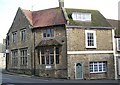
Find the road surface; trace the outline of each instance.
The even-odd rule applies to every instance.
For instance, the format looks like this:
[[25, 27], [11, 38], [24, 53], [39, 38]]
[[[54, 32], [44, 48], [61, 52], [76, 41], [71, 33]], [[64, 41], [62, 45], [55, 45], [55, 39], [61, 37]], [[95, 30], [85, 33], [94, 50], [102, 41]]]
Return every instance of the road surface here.
[[81, 82], [81, 85], [83, 84], [84, 85], [98, 85], [96, 84], [103, 85], [119, 85], [119, 84], [118, 80], [73, 80], [59, 79], [48, 79], [44, 78], [46, 79], [42, 78], [33, 76], [22, 75], [18, 74], [10, 75], [12, 74], [2, 74], [2, 81], [3, 85], [5, 84], [6, 85], [12, 85], [21, 84], [25, 84], [25, 85], [29, 84], [33, 85], [36, 84], [40, 85], [40, 83], [48, 83], [46, 84], [50, 85], [51, 82], [51, 85], [53, 85], [53, 83], [58, 83], [62, 85], [69, 83], [71, 85], [71, 84], [75, 85], [76, 84], [80, 84]]

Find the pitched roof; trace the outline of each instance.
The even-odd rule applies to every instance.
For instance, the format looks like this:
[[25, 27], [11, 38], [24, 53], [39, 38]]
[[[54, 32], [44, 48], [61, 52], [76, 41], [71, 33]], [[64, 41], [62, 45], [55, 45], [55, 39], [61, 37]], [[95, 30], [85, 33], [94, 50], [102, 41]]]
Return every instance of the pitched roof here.
[[[86, 25], [90, 26], [94, 26], [107, 27], [111, 27], [111, 26], [104, 16], [97, 10], [93, 10], [79, 9], [70, 9], [66, 8], [66, 10], [69, 20], [69, 24], [71, 25], [84, 26], [88, 26]], [[87, 13], [91, 13], [91, 18], [92, 18], [91, 22], [86, 22], [74, 21], [72, 18], [72, 13], [74, 12]]]
[[[78, 9], [71, 9], [65, 8], [65, 11], [58, 7], [56, 8], [54, 8], [42, 10], [36, 11], [32, 11], [21, 9], [25, 15], [27, 19], [28, 19], [30, 23], [33, 27], [34, 28], [40, 27], [51, 26], [56, 25], [67, 24], [67, 20], [70, 20], [69, 21], [69, 25], [84, 26], [92, 26], [107, 27], [111, 27], [110, 23], [106, 20], [106, 19], [99, 11], [95, 10]], [[91, 13], [92, 17], [91, 15], [92, 19], [91, 22], [82, 22], [74, 21], [72, 18], [72, 13], [74, 12], [89, 13]], [[68, 19], [66, 19], [65, 15], [66, 16], [67, 14]], [[65, 12], [67, 13], [64, 13]]]
[[32, 20], [32, 12], [29, 10], [22, 9], [23, 12], [30, 23], [32, 25], [33, 25]]
[[43, 40], [35, 47], [37, 48], [38, 47], [51, 46], [61, 46], [62, 44], [56, 40], [54, 39], [51, 39], [47, 40]]
[[120, 20], [107, 19], [108, 21], [112, 26], [113, 27], [117, 28], [116, 29], [115, 32], [117, 37], [119, 35], [120, 37]]
[[[118, 27], [118, 20], [108, 19], [107, 20], [112, 26], [113, 27], [119, 28]], [[120, 22], [119, 21], [119, 23], [120, 23]]]
[[61, 9], [58, 7], [57, 8], [53, 8], [44, 10], [35, 11], [31, 11], [22, 9], [23, 12], [33, 27], [42, 27], [56, 25], [66, 24], [66, 21], [63, 14]]

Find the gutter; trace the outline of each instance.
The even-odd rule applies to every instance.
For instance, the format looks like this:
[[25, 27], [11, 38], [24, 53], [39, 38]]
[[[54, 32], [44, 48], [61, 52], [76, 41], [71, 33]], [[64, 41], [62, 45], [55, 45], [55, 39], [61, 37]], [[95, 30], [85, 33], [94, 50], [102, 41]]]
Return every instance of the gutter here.
[[112, 27], [107, 27], [95, 26], [80, 26], [70, 25], [66, 25], [67, 28], [78, 28], [91, 29], [115, 29]]

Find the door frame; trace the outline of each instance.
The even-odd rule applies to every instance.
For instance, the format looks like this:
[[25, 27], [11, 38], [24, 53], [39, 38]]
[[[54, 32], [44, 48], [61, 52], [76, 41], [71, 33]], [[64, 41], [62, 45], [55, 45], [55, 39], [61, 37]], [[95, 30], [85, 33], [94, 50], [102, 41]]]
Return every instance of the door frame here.
[[[75, 64], [75, 73], [74, 71], [75, 75], [75, 79], [83, 79], [83, 63], [81, 62], [75, 62], [74, 66]], [[76, 78], [76, 64], [79, 63], [82, 65], [82, 78]]]

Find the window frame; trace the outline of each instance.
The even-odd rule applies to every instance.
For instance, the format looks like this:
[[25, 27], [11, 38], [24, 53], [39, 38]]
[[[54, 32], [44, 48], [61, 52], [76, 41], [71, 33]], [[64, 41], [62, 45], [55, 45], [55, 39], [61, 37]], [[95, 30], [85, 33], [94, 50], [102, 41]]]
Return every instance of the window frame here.
[[[54, 38], [55, 32], [53, 28], [46, 28], [48, 29], [44, 29], [43, 32], [43, 38], [45, 39]], [[48, 34], [50, 34], [49, 36], [48, 38]], [[48, 33], [49, 30], [50, 33]], [[45, 33], [45, 37], [44, 35]]]
[[20, 34], [21, 41], [26, 41], [26, 29], [24, 28], [25, 29], [21, 29]]
[[[48, 48], [42, 48], [39, 50], [39, 52], [38, 52], [40, 56], [39, 57], [42, 57], [38, 59], [42, 59], [40, 60], [41, 63], [39, 63], [44, 65], [53, 65], [53, 64], [59, 64], [60, 63], [60, 60], [59, 57], [60, 57], [60, 55], [58, 51], [59, 51], [59, 47], [48, 47]], [[48, 56], [46, 54], [48, 49], [50, 51], [48, 52]], [[49, 57], [49, 61], [47, 61], [47, 57]], [[53, 49], [53, 51], [51, 49]], [[51, 50], [52, 52], [50, 52]], [[57, 49], [57, 51], [56, 50]], [[58, 52], [58, 53], [57, 52]], [[48, 62], [48, 63], [47, 63]]]
[[12, 61], [12, 65], [13, 67], [17, 67], [18, 65], [18, 50], [16, 48], [15, 50], [11, 50]]
[[118, 75], [120, 75], [120, 58], [118, 58]]
[[120, 44], [119, 46], [120, 42], [119, 44], [120, 38], [117, 38], [117, 51], [120, 51], [120, 46], [119, 48]]
[[[28, 49], [20, 49], [20, 64], [21, 66], [27, 66], [28, 65]], [[25, 55], [25, 54], [27, 54]], [[23, 53], [24, 52], [24, 53]], [[26, 52], [26, 53], [25, 53]], [[26, 60], [26, 61], [25, 61]]]
[[[94, 30], [85, 30], [85, 40], [86, 48], [97, 48], [96, 35], [96, 31]], [[91, 46], [88, 46], [88, 42], [89, 44], [88, 39], [88, 33], [92, 33], [93, 35], [93, 44], [95, 45]]]
[[[89, 64], [90, 73], [103, 73], [103, 72], [107, 72], [107, 62], [104, 61], [100, 61], [100, 62], [91, 62]], [[95, 71], [95, 65], [97, 65], [97, 70]], [[102, 65], [102, 69], [100, 70], [100, 65]], [[105, 65], [105, 68], [104, 68], [104, 65]], [[91, 68], [92, 68], [92, 69]], [[105, 70], [104, 70], [105, 69]]]
[[[92, 17], [91, 13], [87, 13], [77, 12], [73, 12], [72, 15], [72, 19], [76, 21], [89, 22], [91, 22], [92, 18]], [[89, 18], [88, 19], [88, 17], [89, 17]]]
[[15, 43], [17, 42], [17, 31], [13, 32], [12, 33], [12, 42]]

